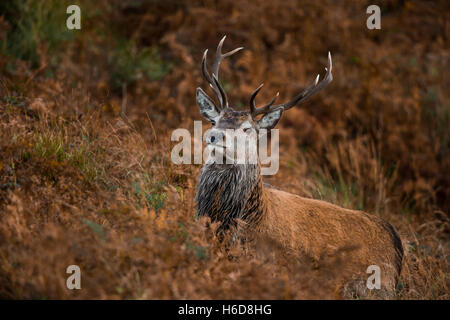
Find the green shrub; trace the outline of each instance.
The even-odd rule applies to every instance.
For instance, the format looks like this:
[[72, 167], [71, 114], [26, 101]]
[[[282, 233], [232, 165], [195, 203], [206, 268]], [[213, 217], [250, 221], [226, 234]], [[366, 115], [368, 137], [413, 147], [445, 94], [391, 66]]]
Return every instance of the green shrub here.
[[120, 91], [122, 87], [132, 85], [137, 81], [145, 77], [148, 77], [153, 80], [159, 80], [170, 71], [171, 65], [162, 60], [157, 48], [138, 48], [134, 41], [119, 40], [115, 49], [113, 49], [108, 57], [108, 64], [110, 68], [111, 85], [113, 90]]
[[[34, 68], [39, 66], [41, 52], [40, 51], [40, 46], [44, 46], [49, 53], [53, 53], [60, 49], [64, 44], [73, 39], [76, 33], [66, 28], [66, 20], [67, 18], [66, 9], [69, 4], [67, 1], [51, 0], [42, 1], [36, 0], [25, 0], [23, 1], [4, 1], [0, 2], [0, 9], [11, 28], [6, 34], [6, 39], [0, 44], [0, 52], [4, 55], [14, 57], [21, 60], [30, 61], [32, 67]], [[53, 63], [57, 62], [53, 59]]]

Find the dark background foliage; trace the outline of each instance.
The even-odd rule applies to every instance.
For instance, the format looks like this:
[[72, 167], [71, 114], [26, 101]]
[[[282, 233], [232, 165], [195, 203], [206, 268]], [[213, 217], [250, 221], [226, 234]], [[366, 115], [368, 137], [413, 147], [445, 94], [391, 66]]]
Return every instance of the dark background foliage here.
[[[196, 86], [207, 88], [199, 68], [204, 49], [209, 48], [209, 62], [220, 38], [226, 34], [225, 51], [242, 45], [246, 49], [222, 64], [221, 79], [233, 106], [247, 108], [250, 94], [263, 81], [265, 85], [257, 100], [262, 104], [279, 91], [281, 101], [288, 100], [324, 70], [328, 51], [332, 52], [334, 81], [307, 104], [285, 113], [280, 123], [280, 172], [265, 181], [294, 193], [377, 214], [390, 221], [401, 233], [408, 253], [397, 298], [448, 298], [448, 265], [450, 190], [450, 138], [449, 61], [450, 9], [447, 1], [378, 1], [382, 11], [381, 30], [366, 29], [368, 1], [266, 1], [175, 1], [81, 1], [82, 30], [67, 30], [65, 25], [67, 1], [25, 1], [0, 2], [0, 222], [0, 296], [11, 298], [337, 298], [334, 288], [339, 261], [326, 261], [320, 270], [267, 255], [255, 256], [245, 248], [223, 249], [203, 221], [196, 221], [193, 199], [200, 166], [174, 166], [170, 161], [170, 132], [177, 127], [193, 128], [193, 120], [201, 120], [194, 96]], [[70, 264], [79, 264], [84, 272], [83, 290], [72, 292], [65, 289], [65, 268]]]

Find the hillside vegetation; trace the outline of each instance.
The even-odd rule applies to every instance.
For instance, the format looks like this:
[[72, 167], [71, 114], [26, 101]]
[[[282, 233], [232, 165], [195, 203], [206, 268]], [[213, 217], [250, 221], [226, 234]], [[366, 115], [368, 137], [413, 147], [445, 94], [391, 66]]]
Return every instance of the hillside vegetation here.
[[[243, 45], [246, 49], [222, 64], [221, 80], [233, 105], [247, 109], [250, 95], [261, 82], [266, 83], [258, 98], [259, 104], [269, 100], [280, 90], [279, 102], [288, 100], [324, 70], [328, 51], [332, 52], [334, 81], [306, 104], [286, 112], [280, 122], [280, 171], [264, 181], [290, 192], [378, 215], [392, 223], [404, 240], [407, 255], [394, 299], [449, 299], [450, 121], [449, 77], [450, 9], [448, 1], [380, 1], [382, 30], [366, 29], [366, 9], [371, 1], [273, 1], [263, 0], [179, 1], [81, 1], [82, 30], [66, 30], [68, 1], [3, 1], [0, 5], [0, 299], [328, 299], [343, 298], [336, 286], [345, 272], [339, 268], [342, 256], [324, 257], [317, 265], [280, 256], [270, 243], [257, 254], [245, 245], [220, 243], [214, 232], [216, 225], [196, 217], [194, 198], [201, 165], [175, 165], [170, 160], [172, 130], [183, 127], [193, 132], [193, 120], [202, 120], [195, 102], [195, 88], [208, 89], [201, 75], [200, 64], [203, 51], [207, 48], [211, 54], [222, 36], [227, 35], [224, 51]], [[81, 290], [66, 289], [66, 267], [74, 264], [81, 267]]]

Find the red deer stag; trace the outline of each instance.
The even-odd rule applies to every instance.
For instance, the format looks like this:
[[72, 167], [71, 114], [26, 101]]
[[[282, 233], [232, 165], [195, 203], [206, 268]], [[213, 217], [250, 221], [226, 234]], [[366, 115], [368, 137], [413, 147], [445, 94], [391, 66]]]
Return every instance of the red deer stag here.
[[[355, 247], [346, 262], [349, 269], [369, 277], [365, 270], [371, 265], [378, 265], [381, 271], [381, 286], [389, 292], [394, 289], [401, 269], [403, 254], [402, 243], [395, 229], [387, 222], [377, 216], [358, 211], [345, 209], [323, 201], [306, 198], [279, 190], [262, 183], [259, 159], [256, 164], [230, 164], [206, 163], [202, 169], [196, 197], [199, 216], [209, 216], [212, 220], [220, 223], [222, 230], [237, 226], [237, 221], [244, 222], [250, 231], [273, 241], [289, 251], [303, 253], [315, 259], [327, 254], [331, 254], [340, 248]], [[202, 115], [211, 122], [213, 127], [206, 139], [207, 145], [225, 151], [226, 146], [218, 143], [226, 136], [225, 131], [229, 129], [241, 129], [242, 134], [257, 136], [260, 129], [271, 129], [277, 124], [283, 112], [305, 101], [332, 81], [332, 60], [329, 52], [325, 77], [319, 83], [319, 74], [309, 86], [287, 103], [274, 105], [276, 97], [262, 107], [256, 108], [255, 98], [262, 86], [258, 87], [250, 97], [250, 111], [236, 111], [230, 107], [224, 90], [217, 79], [221, 60], [243, 49], [239, 48], [224, 54], [221, 52], [225, 36], [219, 43], [212, 69], [212, 75], [208, 72], [206, 64], [207, 49], [204, 53], [202, 63], [202, 73], [220, 102], [216, 105], [201, 88], [197, 88], [196, 99]]]

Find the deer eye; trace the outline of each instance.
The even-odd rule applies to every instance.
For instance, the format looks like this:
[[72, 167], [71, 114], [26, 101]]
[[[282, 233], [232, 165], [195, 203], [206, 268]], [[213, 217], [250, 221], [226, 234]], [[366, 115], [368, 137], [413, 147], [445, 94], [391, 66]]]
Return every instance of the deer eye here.
[[211, 120], [211, 123], [214, 127], [216, 124], [217, 123], [213, 120]]
[[244, 128], [243, 131], [246, 133], [250, 133], [252, 128], [250, 127], [246, 127], [248, 128]]

